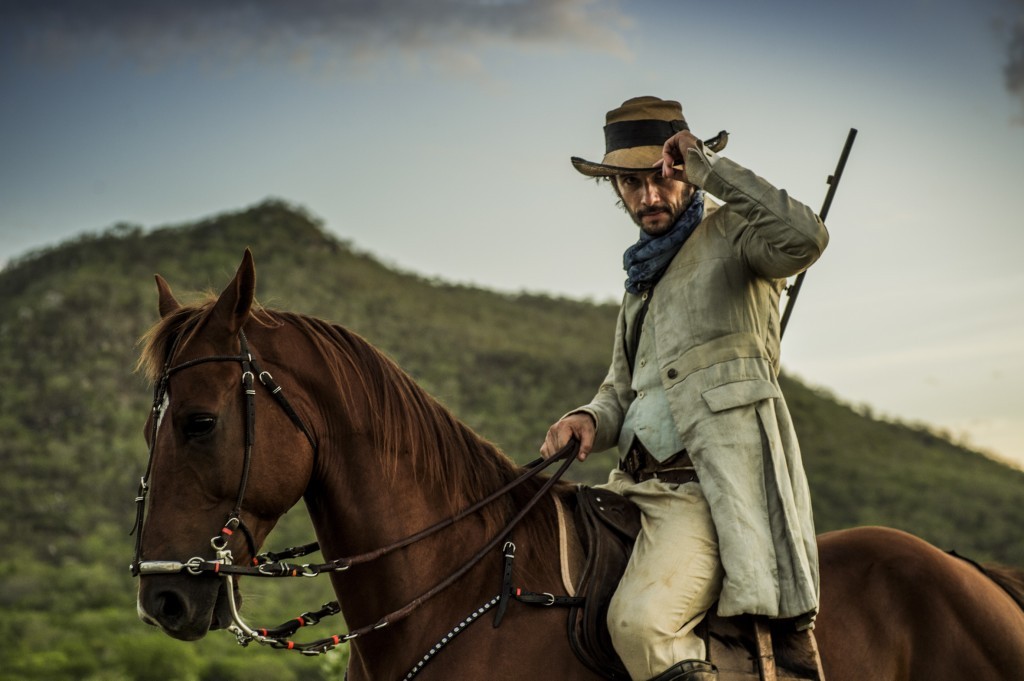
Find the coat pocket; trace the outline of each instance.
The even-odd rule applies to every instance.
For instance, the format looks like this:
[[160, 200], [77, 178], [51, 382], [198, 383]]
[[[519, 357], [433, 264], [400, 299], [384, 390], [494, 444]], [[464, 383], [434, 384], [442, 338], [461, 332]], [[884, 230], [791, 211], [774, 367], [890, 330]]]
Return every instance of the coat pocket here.
[[753, 404], [766, 399], [775, 399], [781, 397], [781, 393], [777, 385], [770, 381], [762, 379], [755, 379], [730, 382], [704, 391], [701, 395], [711, 411], [715, 413], [742, 406]]

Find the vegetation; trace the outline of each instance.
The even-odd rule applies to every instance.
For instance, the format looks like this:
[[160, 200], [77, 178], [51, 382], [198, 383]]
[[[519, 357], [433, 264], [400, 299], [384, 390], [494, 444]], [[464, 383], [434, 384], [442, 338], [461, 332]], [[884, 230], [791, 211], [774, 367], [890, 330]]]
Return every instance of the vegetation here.
[[[179, 643], [139, 623], [135, 614], [133, 581], [126, 570], [132, 551], [133, 496], [147, 457], [141, 432], [151, 390], [133, 370], [139, 336], [156, 320], [155, 271], [167, 277], [179, 295], [188, 288], [220, 288], [229, 280], [246, 245], [257, 255], [259, 298], [268, 306], [304, 312], [345, 324], [385, 351], [463, 419], [522, 463], [533, 458], [548, 424], [569, 408], [588, 400], [606, 372], [616, 307], [541, 296], [501, 294], [430, 280], [396, 270], [326, 234], [314, 218], [281, 202], [270, 201], [245, 211], [217, 216], [198, 223], [149, 231], [126, 224], [23, 257], [0, 272], [0, 460], [0, 501], [3, 580], [0, 584], [0, 679], [195, 680], [340, 678], [345, 652], [314, 659], [275, 651], [240, 649], [223, 633], [194, 644]], [[784, 388], [800, 434], [820, 531], [865, 524], [890, 524], [977, 559], [1023, 566], [1024, 474], [955, 445], [928, 430], [877, 420], [785, 376]], [[247, 614], [259, 624], [276, 624], [333, 598], [325, 581], [265, 582], [246, 581]], [[270, 549], [309, 541], [312, 533], [301, 506], [290, 513], [270, 538]], [[602, 481], [614, 457], [608, 452], [572, 470], [578, 481]], [[319, 626], [341, 631], [344, 624], [327, 622]]]

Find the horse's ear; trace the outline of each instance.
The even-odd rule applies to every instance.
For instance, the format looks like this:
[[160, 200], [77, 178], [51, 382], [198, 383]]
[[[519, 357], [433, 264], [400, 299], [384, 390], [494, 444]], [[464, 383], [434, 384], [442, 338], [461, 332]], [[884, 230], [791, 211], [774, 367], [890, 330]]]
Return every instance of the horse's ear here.
[[158, 290], [159, 308], [160, 318], [164, 318], [175, 311], [180, 308], [180, 304], [174, 296], [168, 283], [164, 278], [157, 274], [155, 277]]
[[231, 336], [237, 334], [249, 316], [255, 293], [255, 269], [253, 257], [249, 249], [246, 249], [234, 278], [223, 291], [220, 295], [214, 307], [211, 318], [224, 327]]

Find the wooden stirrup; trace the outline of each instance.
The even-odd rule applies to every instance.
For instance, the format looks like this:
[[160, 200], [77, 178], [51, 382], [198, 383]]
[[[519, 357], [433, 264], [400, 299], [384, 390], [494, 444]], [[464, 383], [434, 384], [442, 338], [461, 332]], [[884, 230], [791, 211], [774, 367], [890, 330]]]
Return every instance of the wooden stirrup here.
[[773, 649], [772, 638], [768, 619], [763, 616], [756, 616], [752, 618], [757, 650], [757, 663], [761, 681], [777, 681], [778, 679]]

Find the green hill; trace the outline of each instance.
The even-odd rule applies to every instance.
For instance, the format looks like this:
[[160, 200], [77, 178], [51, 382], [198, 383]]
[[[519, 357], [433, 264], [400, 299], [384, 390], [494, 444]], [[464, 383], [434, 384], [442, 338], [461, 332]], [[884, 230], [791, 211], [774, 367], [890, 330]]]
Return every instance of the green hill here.
[[[173, 641], [137, 621], [130, 575], [132, 499], [147, 456], [142, 435], [151, 389], [133, 370], [137, 338], [157, 319], [153, 273], [165, 275], [178, 292], [221, 288], [231, 276], [245, 247], [251, 247], [258, 263], [258, 294], [264, 305], [317, 315], [350, 327], [384, 350], [459, 416], [522, 463], [534, 457], [548, 424], [570, 408], [588, 400], [605, 374], [616, 307], [533, 295], [500, 294], [401, 273], [330, 235], [301, 210], [273, 200], [241, 212], [219, 215], [198, 223], [148, 231], [125, 224], [20, 258], [0, 272], [0, 437], [0, 502], [3, 581], [0, 585], [0, 679], [320, 679], [343, 664], [343, 653], [316, 660], [267, 650], [241, 650], [223, 633], [191, 646]], [[820, 531], [865, 524], [893, 525], [972, 557], [1024, 566], [1024, 474], [957, 446], [927, 430], [876, 420], [785, 376], [784, 386], [801, 438]], [[275, 624], [332, 598], [325, 582], [257, 584], [246, 582], [247, 611], [255, 622]], [[272, 535], [270, 549], [305, 541], [312, 536], [300, 507]], [[602, 481], [611, 462], [610, 453], [572, 470], [576, 480]]]

